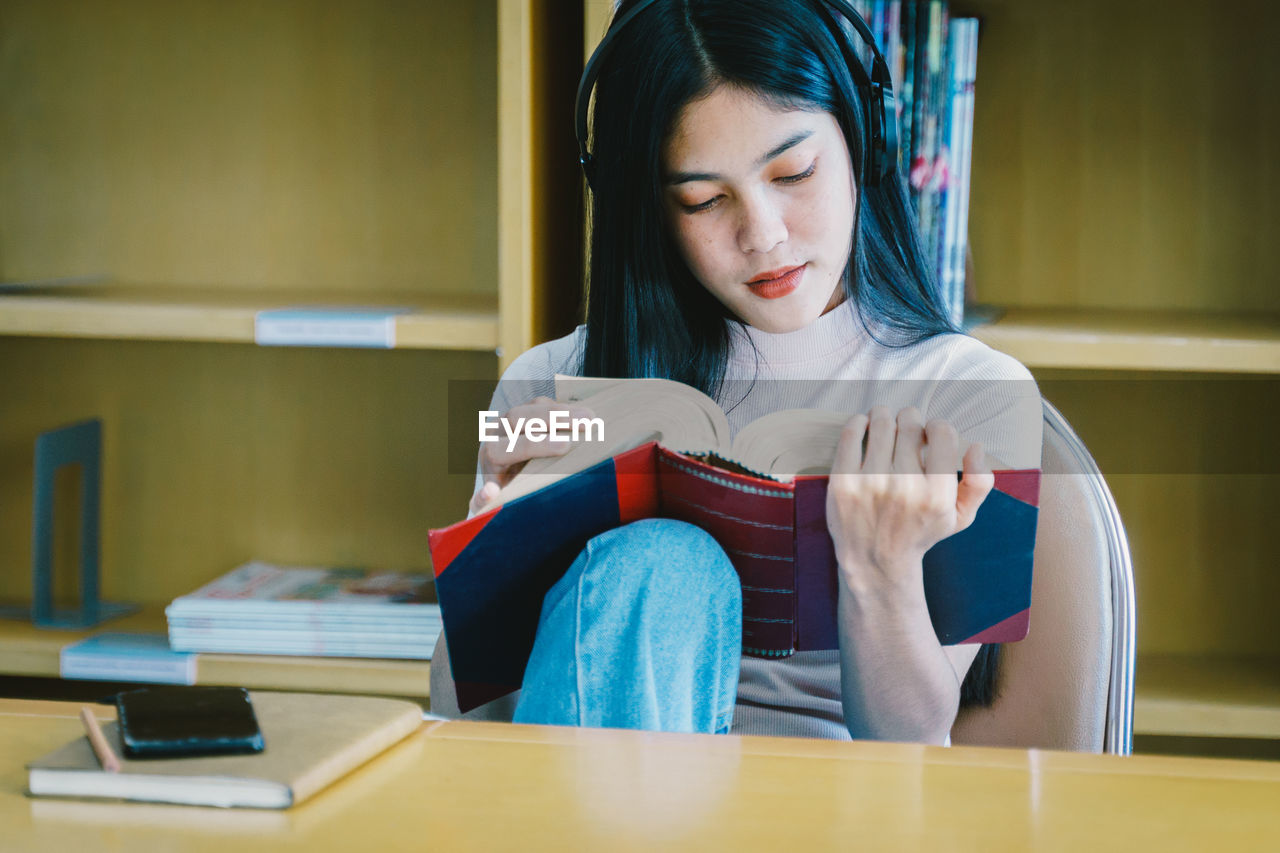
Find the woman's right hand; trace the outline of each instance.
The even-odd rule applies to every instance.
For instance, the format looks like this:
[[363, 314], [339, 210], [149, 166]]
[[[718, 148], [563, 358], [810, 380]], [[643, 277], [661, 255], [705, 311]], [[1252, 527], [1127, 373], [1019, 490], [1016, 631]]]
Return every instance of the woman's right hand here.
[[[477, 513], [497, 495], [525, 465], [531, 458], [563, 455], [573, 446], [571, 441], [554, 441], [549, 438], [538, 442], [531, 441], [523, 431], [510, 448], [507, 435], [500, 429], [499, 440], [480, 444], [479, 465], [484, 481], [471, 500], [470, 509], [471, 514]], [[544, 396], [507, 410], [501, 417], [513, 425], [521, 418], [536, 418], [549, 421], [551, 411], [568, 411], [570, 419], [595, 416], [589, 408], [579, 403], [565, 404]]]

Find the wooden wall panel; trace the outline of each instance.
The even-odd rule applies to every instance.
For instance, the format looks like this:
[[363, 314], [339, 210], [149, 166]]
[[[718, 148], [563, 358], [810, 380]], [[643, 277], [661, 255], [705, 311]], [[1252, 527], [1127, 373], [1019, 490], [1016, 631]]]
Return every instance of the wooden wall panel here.
[[1274, 42], [1280, 31], [1280, 7], [1265, 0], [1246, 0], [1221, 7], [1190, 0], [1081, 0], [960, 0], [952, 9], [984, 16], [978, 63], [970, 227], [979, 300], [999, 304], [1192, 309], [1217, 311], [1278, 310], [1280, 299], [1273, 272], [1280, 263], [1280, 243], [1271, 238], [1280, 228], [1280, 171], [1272, 151], [1280, 128], [1280, 64], [1274, 61]]
[[494, 293], [497, 288], [497, 44], [495, 3], [292, 0], [215, 2], [15, 0], [3, 4], [0, 45], [0, 280], [99, 275], [131, 283], [373, 292]]

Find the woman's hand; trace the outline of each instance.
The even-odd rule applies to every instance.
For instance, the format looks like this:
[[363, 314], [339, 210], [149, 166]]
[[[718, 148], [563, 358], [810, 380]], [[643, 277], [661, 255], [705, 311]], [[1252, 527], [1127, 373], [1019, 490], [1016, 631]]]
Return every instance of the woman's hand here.
[[867, 415], [854, 416], [844, 427], [830, 476], [826, 510], [840, 573], [838, 620], [840, 627], [841, 692], [845, 722], [852, 737], [942, 743], [953, 724], [959, 703], [960, 683], [973, 657], [957, 660], [940, 645], [928, 617], [921, 566], [925, 552], [942, 539], [969, 526], [994, 482], [981, 447], [974, 445], [964, 454], [962, 479], [956, 483], [960, 457], [958, 432], [947, 422], [935, 419], [924, 428], [919, 410], [906, 407], [894, 418], [886, 407], [878, 406]]
[[901, 411], [895, 421], [887, 407], [877, 406], [867, 415], [855, 415], [844, 427], [829, 479], [826, 515], [841, 571], [856, 590], [916, 592], [920, 583], [919, 566], [925, 552], [941, 540], [968, 527], [995, 482], [980, 445], [971, 445], [963, 458], [963, 477], [957, 484], [956, 473], [960, 466], [957, 430], [944, 420], [934, 420], [922, 427], [920, 411], [912, 406]]
[[[470, 509], [472, 514], [481, 510], [524, 466], [531, 458], [564, 455], [572, 446], [572, 441], [554, 441], [549, 438], [539, 442], [532, 441], [522, 432], [509, 449], [507, 436], [501, 433], [498, 441], [482, 443], [479, 452], [479, 466], [484, 482], [471, 498]], [[547, 397], [539, 397], [527, 403], [513, 407], [501, 417], [513, 425], [521, 418], [535, 418], [550, 421], [550, 411], [568, 411], [570, 419], [594, 416], [590, 409], [580, 404], [564, 404]]]

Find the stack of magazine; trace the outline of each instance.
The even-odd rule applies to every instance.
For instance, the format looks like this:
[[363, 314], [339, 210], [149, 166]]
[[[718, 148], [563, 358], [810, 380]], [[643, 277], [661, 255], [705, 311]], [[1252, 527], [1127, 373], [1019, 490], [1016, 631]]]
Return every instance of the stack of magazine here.
[[283, 567], [251, 561], [190, 594], [176, 598], [166, 609], [170, 646], [175, 651], [217, 653], [429, 659], [441, 629], [440, 607], [428, 599], [433, 580], [427, 575], [348, 568]]

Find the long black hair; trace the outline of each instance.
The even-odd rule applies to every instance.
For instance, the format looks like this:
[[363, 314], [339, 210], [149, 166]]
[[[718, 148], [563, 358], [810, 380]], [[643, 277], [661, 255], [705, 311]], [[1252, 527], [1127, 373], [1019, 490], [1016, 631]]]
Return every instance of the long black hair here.
[[[849, 148], [858, 186], [852, 253], [841, 284], [870, 335], [888, 346], [906, 346], [940, 333], [956, 330], [941, 305], [936, 279], [926, 259], [903, 179], [897, 170], [875, 187], [865, 182], [865, 106], [851, 70], [816, 0], [658, 0], [619, 31], [596, 83], [592, 138], [594, 163], [586, 340], [581, 368], [584, 375], [618, 377], [664, 377], [681, 381], [716, 397], [723, 381], [730, 338], [729, 324], [739, 322], [693, 277], [671, 236], [662, 204], [662, 150], [684, 106], [725, 84], [753, 92], [780, 106], [829, 112], [836, 118]], [[625, 15], [637, 0], [623, 0], [615, 15]]]

